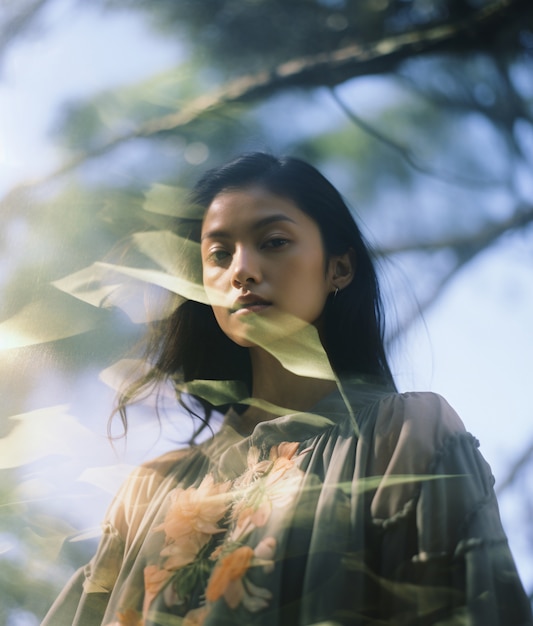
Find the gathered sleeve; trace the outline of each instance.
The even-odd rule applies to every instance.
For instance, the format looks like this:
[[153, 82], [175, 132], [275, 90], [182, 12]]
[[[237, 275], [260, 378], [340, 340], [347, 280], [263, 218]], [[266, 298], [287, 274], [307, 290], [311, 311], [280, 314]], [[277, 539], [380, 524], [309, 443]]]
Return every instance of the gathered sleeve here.
[[370, 504], [372, 524], [378, 533], [375, 568], [385, 582], [382, 587], [389, 616], [404, 616], [406, 624], [467, 624], [471, 626], [523, 626], [533, 624], [530, 605], [522, 586], [501, 523], [490, 468], [479, 452], [477, 440], [468, 433], [451, 407], [438, 395], [427, 393], [411, 393], [385, 399], [375, 425], [373, 453], [370, 457], [370, 474], [383, 476]]
[[41, 626], [100, 626], [103, 622], [110, 597], [128, 554], [142, 538], [147, 511], [156, 493], [168, 476], [169, 469], [187, 452], [183, 450], [170, 453], [156, 460], [138, 467], [131, 473], [115, 496], [102, 523], [102, 535], [96, 553], [89, 563], [77, 570], [55, 601], [46, 616]]

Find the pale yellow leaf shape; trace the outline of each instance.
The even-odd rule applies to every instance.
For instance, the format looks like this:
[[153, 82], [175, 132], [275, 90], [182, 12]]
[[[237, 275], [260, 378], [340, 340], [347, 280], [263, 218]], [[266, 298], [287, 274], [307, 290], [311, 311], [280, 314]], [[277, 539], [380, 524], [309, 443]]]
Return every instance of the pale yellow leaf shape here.
[[97, 312], [74, 301], [64, 302], [64, 296], [57, 298], [52, 295], [48, 298], [43, 299], [27, 304], [12, 317], [0, 323], [0, 350], [25, 347], [70, 337], [86, 332], [96, 327], [101, 320]]
[[[256, 318], [250, 325], [250, 338], [257, 344], [273, 355], [287, 369], [295, 374], [319, 379], [337, 381], [315, 327], [292, 319], [293, 324], [298, 323], [301, 327], [288, 336], [280, 336], [279, 326], [258, 316], [249, 316]], [[238, 402], [258, 406], [258, 400], [247, 398], [246, 391], [241, 383], [233, 381], [196, 380], [179, 386], [180, 390], [208, 400], [212, 405], [218, 405]], [[127, 380], [145, 375], [149, 370], [149, 365], [141, 360], [123, 359], [102, 371], [99, 378], [114, 390], [119, 390]], [[292, 410], [287, 407], [278, 407], [267, 403], [259, 407], [280, 415]], [[173, 389], [161, 390], [164, 396], [172, 397], [174, 393]], [[277, 334], [273, 341], [272, 334]]]
[[18, 467], [38, 460], [52, 454], [74, 457], [80, 452], [76, 448], [82, 441], [85, 450], [93, 444], [98, 445], [102, 442], [94, 433], [82, 425], [73, 417], [67, 413], [68, 408], [65, 404], [32, 411], [27, 413], [9, 417], [8, 420], [13, 421], [14, 425], [6, 436], [0, 438], [0, 469]]
[[238, 403], [245, 401], [248, 395], [247, 390], [243, 384], [237, 381], [213, 380], [195, 380], [179, 386], [180, 390], [206, 400], [210, 403], [215, 406]]
[[133, 278], [161, 287], [190, 300], [209, 304], [203, 285], [192, 282], [192, 281], [157, 270], [146, 269], [142, 269], [126, 266], [97, 262], [95, 265], [99, 267], [106, 268], [120, 274]]
[[[369, 491], [373, 491], [379, 487], [391, 487], [433, 481], [461, 478], [461, 475], [451, 475], [445, 474], [435, 475], [413, 474], [406, 475], [400, 474], [391, 474], [389, 475], [379, 475], [359, 479], [355, 484], [355, 491], [360, 494]], [[351, 482], [338, 483], [337, 487], [346, 493], [351, 493], [354, 489], [354, 484]]]
[[242, 336], [270, 353], [288, 370], [300, 376], [336, 381], [337, 379], [332, 369], [328, 358], [315, 327], [287, 314], [281, 314], [274, 319], [268, 319], [259, 315], [251, 315], [246, 316], [247, 324]]
[[157, 263], [162, 269], [171, 274], [200, 285], [202, 284], [202, 266], [200, 244], [187, 238], [181, 237], [170, 231], [151, 231], [135, 233], [132, 238], [137, 248], [145, 255]]
[[75, 528], [59, 517], [35, 511], [33, 511], [23, 519], [24, 528], [22, 536], [26, 544], [38, 553], [41, 558], [48, 562], [53, 561], [57, 558], [64, 543], [67, 538], [75, 533]]
[[260, 409], [275, 416], [291, 415], [291, 421], [316, 426], [330, 425], [334, 423], [327, 418], [316, 414], [301, 412], [289, 407], [283, 407], [261, 399], [247, 396], [247, 391], [243, 383], [239, 381], [195, 380], [177, 386], [179, 390], [193, 395], [208, 401], [214, 406], [237, 403], [243, 405], [252, 406]]
[[100, 537], [102, 534], [102, 529], [100, 526], [89, 528], [74, 534], [69, 537], [69, 542], [74, 543], [96, 538]]
[[102, 382], [115, 391], [119, 391], [127, 381], [131, 381], [134, 378], [141, 377], [148, 373], [150, 368], [149, 363], [141, 359], [121, 359], [99, 373], [99, 378]]
[[107, 284], [100, 282], [109, 275], [108, 271], [93, 264], [90, 266], [62, 278], [53, 282], [52, 285], [64, 292], [77, 298], [95, 307], [102, 307], [111, 306], [113, 293], [121, 287], [121, 283]]
[[153, 285], [192, 300], [208, 302], [202, 285], [202, 273], [199, 243], [180, 237], [169, 231], [153, 231], [133, 234], [132, 241], [137, 249], [161, 267], [165, 271], [99, 262], [51, 283], [57, 288], [66, 293], [95, 307], [106, 308], [117, 307], [124, 311], [134, 323], [142, 323], [163, 319], [170, 314], [175, 302], [149, 301], [146, 290], [139, 285]]
[[118, 307], [128, 316], [133, 323], [144, 323], [166, 318], [169, 313], [168, 306], [161, 306], [162, 302], [157, 302], [158, 306], [148, 306], [145, 290], [135, 281], [125, 280], [123, 276], [114, 272], [108, 267], [104, 267], [98, 264], [95, 264], [53, 282], [53, 286], [66, 293], [94, 307], [105, 308]]
[[273, 344], [265, 343], [262, 347], [278, 359], [286, 369], [298, 375], [318, 379], [335, 381], [336, 377], [332, 369], [325, 351], [319, 339], [315, 326], [307, 325], [300, 331], [284, 340]]

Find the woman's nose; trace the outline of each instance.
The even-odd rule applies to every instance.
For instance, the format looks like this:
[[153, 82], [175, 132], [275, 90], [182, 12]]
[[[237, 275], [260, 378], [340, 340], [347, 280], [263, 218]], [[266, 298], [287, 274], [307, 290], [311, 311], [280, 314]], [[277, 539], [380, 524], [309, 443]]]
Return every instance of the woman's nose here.
[[254, 252], [247, 249], [242, 248], [235, 251], [233, 261], [232, 285], [238, 289], [239, 289], [248, 284], [258, 284], [261, 280], [261, 273], [259, 260]]

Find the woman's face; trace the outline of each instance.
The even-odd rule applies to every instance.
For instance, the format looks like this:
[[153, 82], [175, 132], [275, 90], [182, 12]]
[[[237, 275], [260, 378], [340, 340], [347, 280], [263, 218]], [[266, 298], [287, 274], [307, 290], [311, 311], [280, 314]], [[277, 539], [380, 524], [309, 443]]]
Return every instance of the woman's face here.
[[257, 343], [250, 338], [250, 329], [256, 320], [263, 327], [274, 324], [279, 337], [294, 331], [296, 321], [313, 324], [321, 317], [328, 294], [336, 288], [332, 282], [333, 270], [326, 261], [322, 238], [317, 224], [290, 200], [276, 195], [260, 187], [224, 191], [216, 196], [207, 211], [203, 222], [201, 248], [204, 285], [218, 323], [225, 334], [239, 345], [249, 347]]

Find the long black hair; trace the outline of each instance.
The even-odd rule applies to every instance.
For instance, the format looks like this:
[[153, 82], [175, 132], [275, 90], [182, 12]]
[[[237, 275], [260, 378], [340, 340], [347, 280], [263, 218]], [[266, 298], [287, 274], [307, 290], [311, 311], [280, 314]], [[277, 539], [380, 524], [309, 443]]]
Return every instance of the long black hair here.
[[[384, 322], [382, 302], [376, 273], [369, 249], [348, 207], [337, 189], [315, 168], [302, 160], [290, 157], [277, 158], [267, 153], [257, 152], [243, 155], [222, 166], [207, 171], [193, 189], [190, 200], [198, 208], [200, 219], [216, 196], [224, 191], [258, 186], [274, 194], [288, 199], [316, 222], [321, 233], [326, 259], [352, 251], [355, 262], [355, 275], [350, 284], [336, 294], [328, 296], [323, 317], [324, 323], [321, 335], [327, 355], [336, 374], [340, 377], [364, 376], [394, 388], [394, 384], [384, 347]], [[238, 346], [222, 332], [209, 305], [189, 300], [178, 306], [171, 316], [152, 328], [145, 354], [153, 365], [148, 374], [128, 388], [119, 399], [118, 409], [125, 421], [125, 406], [151, 383], [156, 383], [170, 377], [185, 382], [196, 380], [234, 380], [242, 382], [251, 393], [251, 364], [248, 349]]]

